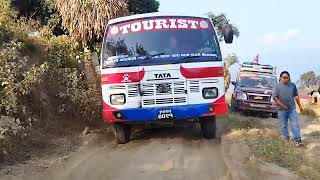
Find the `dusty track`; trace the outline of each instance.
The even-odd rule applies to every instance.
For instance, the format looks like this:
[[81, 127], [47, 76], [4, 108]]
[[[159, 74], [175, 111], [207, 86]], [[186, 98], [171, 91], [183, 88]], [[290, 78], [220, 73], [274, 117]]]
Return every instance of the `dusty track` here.
[[193, 127], [175, 128], [167, 128], [139, 131], [134, 137], [133, 141], [125, 145], [118, 145], [113, 142], [100, 142], [93, 146], [87, 146], [75, 153], [69, 158], [55, 167], [47, 170], [40, 174], [34, 177], [5, 177], [2, 179], [30, 179], [63, 180], [83, 180], [96, 179], [119, 180], [135, 179], [146, 180], [171, 180], [187, 179], [216, 180], [230, 180], [230, 175], [224, 163], [221, 151], [220, 138], [213, 140], [205, 140], [200, 137], [200, 129], [198, 125]]

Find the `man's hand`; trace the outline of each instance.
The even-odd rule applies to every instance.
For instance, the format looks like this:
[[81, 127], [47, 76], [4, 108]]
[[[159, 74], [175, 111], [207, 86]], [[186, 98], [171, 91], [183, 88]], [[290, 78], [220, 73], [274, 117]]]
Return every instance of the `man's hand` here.
[[300, 104], [298, 105], [299, 107], [300, 112], [304, 111], [303, 110], [303, 106]]
[[282, 110], [288, 110], [288, 107], [284, 104], [280, 103], [282, 104], [279, 105]]
[[277, 97], [274, 97], [274, 101], [275, 101], [278, 106], [279, 104], [279, 107], [283, 110], [288, 110], [288, 109], [287, 105], [283, 104]]
[[295, 99], [299, 107], [300, 112], [304, 111], [303, 110], [303, 106], [301, 104], [299, 96], [296, 96]]

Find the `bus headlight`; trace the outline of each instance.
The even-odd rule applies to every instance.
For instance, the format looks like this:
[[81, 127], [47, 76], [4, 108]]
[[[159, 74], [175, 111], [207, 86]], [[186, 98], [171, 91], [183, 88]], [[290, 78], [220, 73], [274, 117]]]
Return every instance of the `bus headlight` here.
[[122, 105], [126, 103], [125, 94], [114, 94], [110, 96], [110, 103], [113, 105]]
[[202, 90], [202, 94], [204, 99], [213, 99], [218, 97], [218, 89], [214, 87], [215, 88], [205, 88]]
[[241, 100], [247, 100], [247, 96], [246, 93], [240, 92], [239, 91], [236, 95], [236, 99]]

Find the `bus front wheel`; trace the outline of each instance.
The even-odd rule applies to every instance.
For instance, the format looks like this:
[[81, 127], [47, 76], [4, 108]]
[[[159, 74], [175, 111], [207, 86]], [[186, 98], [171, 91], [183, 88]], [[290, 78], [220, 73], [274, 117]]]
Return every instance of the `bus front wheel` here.
[[114, 125], [114, 129], [115, 137], [117, 141], [118, 144], [124, 144], [130, 141], [131, 135], [131, 127], [129, 125], [121, 123], [115, 123]]
[[200, 118], [201, 130], [204, 137], [204, 138], [208, 139], [212, 139], [215, 138], [216, 130], [216, 120], [215, 116], [210, 116], [212, 117], [204, 117]]

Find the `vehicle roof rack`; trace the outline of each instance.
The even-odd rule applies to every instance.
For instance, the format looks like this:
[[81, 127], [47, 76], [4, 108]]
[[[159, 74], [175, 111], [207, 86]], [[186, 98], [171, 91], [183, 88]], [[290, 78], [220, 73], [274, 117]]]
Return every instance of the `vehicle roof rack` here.
[[276, 74], [276, 68], [270, 65], [264, 65], [256, 63], [250, 62], [243, 62], [245, 63], [241, 64], [240, 68], [240, 72], [254, 72], [263, 73], [272, 74]]

